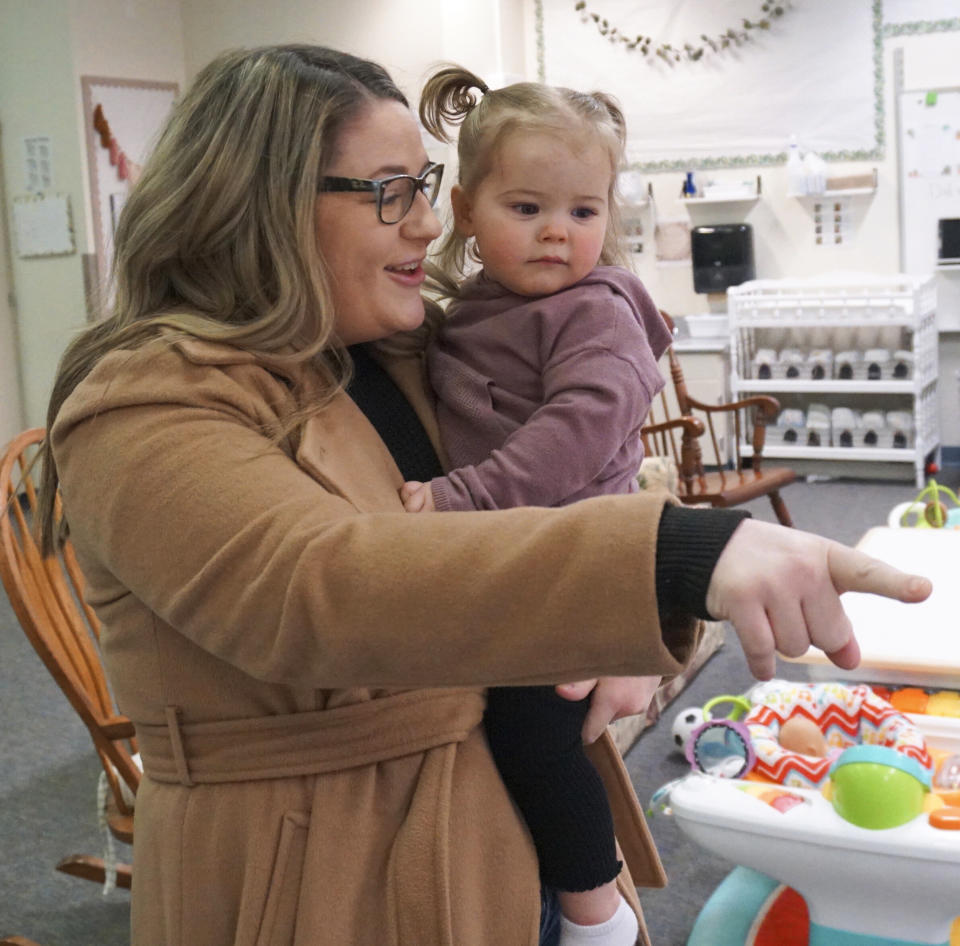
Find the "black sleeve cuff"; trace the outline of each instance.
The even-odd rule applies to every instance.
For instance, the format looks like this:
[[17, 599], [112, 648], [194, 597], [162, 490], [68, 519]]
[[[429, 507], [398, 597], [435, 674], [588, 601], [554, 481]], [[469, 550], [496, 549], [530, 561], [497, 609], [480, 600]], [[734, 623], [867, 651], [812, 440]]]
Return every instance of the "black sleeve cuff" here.
[[664, 617], [676, 612], [691, 614], [699, 618], [712, 619], [706, 607], [706, 594], [715, 565], [735, 529], [750, 513], [742, 510], [686, 507], [667, 504], [661, 516], [657, 539], [655, 580], [659, 614]]

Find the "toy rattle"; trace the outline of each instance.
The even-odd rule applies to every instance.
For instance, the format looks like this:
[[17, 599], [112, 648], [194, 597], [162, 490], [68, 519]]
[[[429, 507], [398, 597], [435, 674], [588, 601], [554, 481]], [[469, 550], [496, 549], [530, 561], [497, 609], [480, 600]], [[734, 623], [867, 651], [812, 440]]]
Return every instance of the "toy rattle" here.
[[[956, 529], [960, 528], [960, 500], [954, 491], [947, 487], [939, 484], [932, 478], [913, 502], [901, 503], [893, 508], [888, 517], [887, 525], [892, 528], [910, 527], [921, 528], [947, 528]], [[952, 502], [954, 508], [948, 509], [941, 496], [944, 496]]]

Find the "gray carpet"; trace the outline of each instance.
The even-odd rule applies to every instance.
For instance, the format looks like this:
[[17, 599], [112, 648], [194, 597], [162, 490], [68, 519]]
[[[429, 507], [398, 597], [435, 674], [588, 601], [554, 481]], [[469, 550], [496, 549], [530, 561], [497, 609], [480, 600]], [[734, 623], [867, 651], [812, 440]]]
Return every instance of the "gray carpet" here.
[[[59, 874], [52, 868], [63, 855], [80, 852], [99, 854], [102, 848], [95, 815], [95, 795], [99, 766], [86, 732], [28, 644], [4, 596], [0, 594], [0, 716], [3, 720], [3, 767], [0, 771], [0, 834], [5, 852], [0, 864], [0, 935], [24, 935], [46, 946], [125, 946], [128, 942], [129, 898], [122, 890], [103, 898], [98, 885]], [[658, 946], [683, 946], [700, 908], [732, 866], [687, 843], [668, 816], [653, 818], [652, 827], [672, 882], [666, 890], [643, 892], [650, 929]], [[783, 493], [797, 526], [853, 544], [868, 527], [883, 523], [891, 506], [914, 497], [916, 490], [908, 483], [819, 482], [794, 484]], [[726, 643], [656, 725], [647, 731], [628, 754], [627, 763], [641, 799], [646, 802], [658, 786], [684, 773], [687, 767], [671, 745], [668, 727], [681, 706], [701, 705], [714, 694], [743, 692], [751, 683], [734, 635], [728, 630]], [[773, 520], [765, 499], [750, 507], [758, 518]], [[802, 676], [803, 670], [783, 664], [783, 676]], [[943, 475], [943, 481], [956, 487], [957, 476]]]

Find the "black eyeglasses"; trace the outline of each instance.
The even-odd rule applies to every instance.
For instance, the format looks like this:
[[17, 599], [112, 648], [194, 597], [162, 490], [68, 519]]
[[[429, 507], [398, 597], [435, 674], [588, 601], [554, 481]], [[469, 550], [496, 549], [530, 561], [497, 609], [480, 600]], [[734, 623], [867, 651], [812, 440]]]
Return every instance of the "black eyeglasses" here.
[[412, 206], [418, 191], [423, 193], [432, 208], [436, 203], [444, 168], [443, 164], [431, 163], [419, 176], [405, 175], [395, 175], [376, 180], [359, 179], [340, 177], [321, 177], [319, 192], [373, 192], [376, 196], [376, 211], [381, 223], [390, 225], [400, 222]]

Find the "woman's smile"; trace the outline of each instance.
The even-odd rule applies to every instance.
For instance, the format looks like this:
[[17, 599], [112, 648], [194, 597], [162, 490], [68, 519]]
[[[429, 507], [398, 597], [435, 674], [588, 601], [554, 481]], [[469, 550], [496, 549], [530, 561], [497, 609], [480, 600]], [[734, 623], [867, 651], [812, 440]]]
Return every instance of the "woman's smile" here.
[[[331, 283], [336, 329], [341, 342], [348, 345], [385, 337], [397, 332], [415, 329], [422, 323], [424, 311], [420, 290], [426, 277], [422, 266], [429, 245], [441, 233], [441, 226], [424, 193], [418, 192], [407, 214], [396, 224], [385, 224], [379, 221], [375, 203], [366, 193], [321, 193], [317, 199], [316, 221], [318, 245], [328, 271], [335, 276]], [[390, 174], [419, 174], [428, 163], [418, 127], [409, 110], [394, 100], [372, 101], [339, 136], [339, 158], [328, 171], [333, 176], [372, 179]]]

